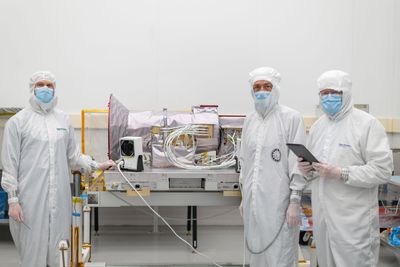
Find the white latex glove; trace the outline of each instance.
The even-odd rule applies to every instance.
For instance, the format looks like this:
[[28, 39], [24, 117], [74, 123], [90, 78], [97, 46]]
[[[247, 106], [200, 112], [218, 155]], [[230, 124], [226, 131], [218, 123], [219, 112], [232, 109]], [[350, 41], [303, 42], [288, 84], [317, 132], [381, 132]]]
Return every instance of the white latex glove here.
[[334, 165], [330, 165], [325, 163], [313, 163], [312, 165], [316, 171], [318, 171], [320, 175], [320, 177], [331, 179], [340, 179], [342, 170], [340, 167]]
[[19, 203], [10, 203], [9, 206], [9, 213], [8, 211], [9, 217], [10, 217], [16, 221], [20, 223], [23, 222], [23, 214], [22, 209]]
[[114, 161], [110, 160], [107, 161], [99, 164], [99, 169], [103, 170], [104, 171], [108, 169], [116, 167], [116, 163]]
[[296, 203], [290, 203], [287, 210], [286, 219], [289, 227], [293, 227], [299, 225], [300, 221], [299, 212], [300, 204]]
[[298, 168], [303, 175], [307, 177], [308, 176], [309, 176], [311, 171], [314, 170], [314, 169], [310, 162], [304, 161], [303, 163], [303, 158], [298, 158]]

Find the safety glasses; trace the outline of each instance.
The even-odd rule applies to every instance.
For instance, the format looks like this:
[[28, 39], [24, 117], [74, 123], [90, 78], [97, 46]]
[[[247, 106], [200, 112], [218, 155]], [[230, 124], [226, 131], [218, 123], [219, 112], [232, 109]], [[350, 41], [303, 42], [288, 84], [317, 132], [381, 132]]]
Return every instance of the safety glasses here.
[[342, 91], [338, 91], [333, 89], [325, 89], [319, 92], [319, 96], [322, 97], [330, 95], [334, 95], [341, 96], [343, 95], [343, 92]]

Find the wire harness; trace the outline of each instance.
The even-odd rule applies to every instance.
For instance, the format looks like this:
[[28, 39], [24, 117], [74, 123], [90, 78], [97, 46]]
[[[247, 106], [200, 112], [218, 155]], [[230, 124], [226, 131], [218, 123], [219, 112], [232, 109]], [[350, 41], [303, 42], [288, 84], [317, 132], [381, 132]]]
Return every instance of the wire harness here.
[[185, 135], [189, 136], [192, 140], [193, 147], [192, 149], [196, 152], [196, 138], [201, 137], [199, 138], [208, 136], [208, 131], [207, 127], [200, 125], [189, 124], [184, 126], [174, 128], [174, 129], [166, 138], [164, 144], [164, 152], [168, 161], [177, 167], [190, 170], [200, 170], [221, 169], [230, 167], [235, 165], [236, 163], [235, 157], [237, 153], [237, 149], [235, 141], [235, 136], [229, 136], [230, 140], [234, 146], [233, 151], [202, 163], [202, 165], [195, 165], [195, 163], [191, 163], [191, 164], [186, 161], [181, 160], [175, 155], [174, 150], [176, 143], [180, 136]]

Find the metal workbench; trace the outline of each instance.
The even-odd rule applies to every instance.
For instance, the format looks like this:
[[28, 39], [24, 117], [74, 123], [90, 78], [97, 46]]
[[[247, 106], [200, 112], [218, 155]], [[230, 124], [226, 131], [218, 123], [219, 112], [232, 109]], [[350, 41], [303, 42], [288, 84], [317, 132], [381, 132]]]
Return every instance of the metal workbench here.
[[[187, 170], [174, 168], [160, 169], [145, 168], [144, 172], [135, 172], [123, 171], [124, 174], [134, 186], [144, 197], [149, 204], [157, 209], [160, 206], [187, 206], [187, 231], [192, 233], [192, 244], [195, 249], [198, 246], [197, 233], [197, 206], [239, 206], [241, 199], [239, 188], [239, 174], [235, 172], [234, 168], [215, 170]], [[89, 206], [94, 207], [95, 220], [95, 231], [98, 232], [98, 207], [146, 206], [142, 200], [131, 190], [129, 186], [118, 171], [106, 171], [104, 174], [105, 185], [107, 191], [98, 191], [88, 192], [88, 202]], [[159, 224], [155, 224], [155, 230]]]

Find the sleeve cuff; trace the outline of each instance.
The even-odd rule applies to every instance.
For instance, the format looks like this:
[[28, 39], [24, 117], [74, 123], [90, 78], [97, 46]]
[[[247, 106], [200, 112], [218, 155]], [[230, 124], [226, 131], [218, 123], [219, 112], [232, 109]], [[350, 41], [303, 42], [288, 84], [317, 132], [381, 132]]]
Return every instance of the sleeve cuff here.
[[99, 169], [99, 164], [93, 160], [92, 159], [90, 156], [82, 154], [81, 157], [81, 173], [84, 173], [91, 172], [95, 171]]
[[291, 192], [290, 199], [290, 203], [300, 203], [301, 201], [302, 195], [302, 191], [298, 190], [292, 190]]
[[8, 204], [18, 203], [19, 201], [20, 200], [16, 197], [10, 197], [12, 198], [8, 198]]
[[340, 178], [344, 181], [344, 183], [348, 184], [349, 180], [350, 173], [348, 168], [343, 168], [342, 167], [341, 172]]
[[91, 170], [94, 171], [99, 170], [100, 168], [100, 164], [95, 161], [91, 161], [90, 166]]

